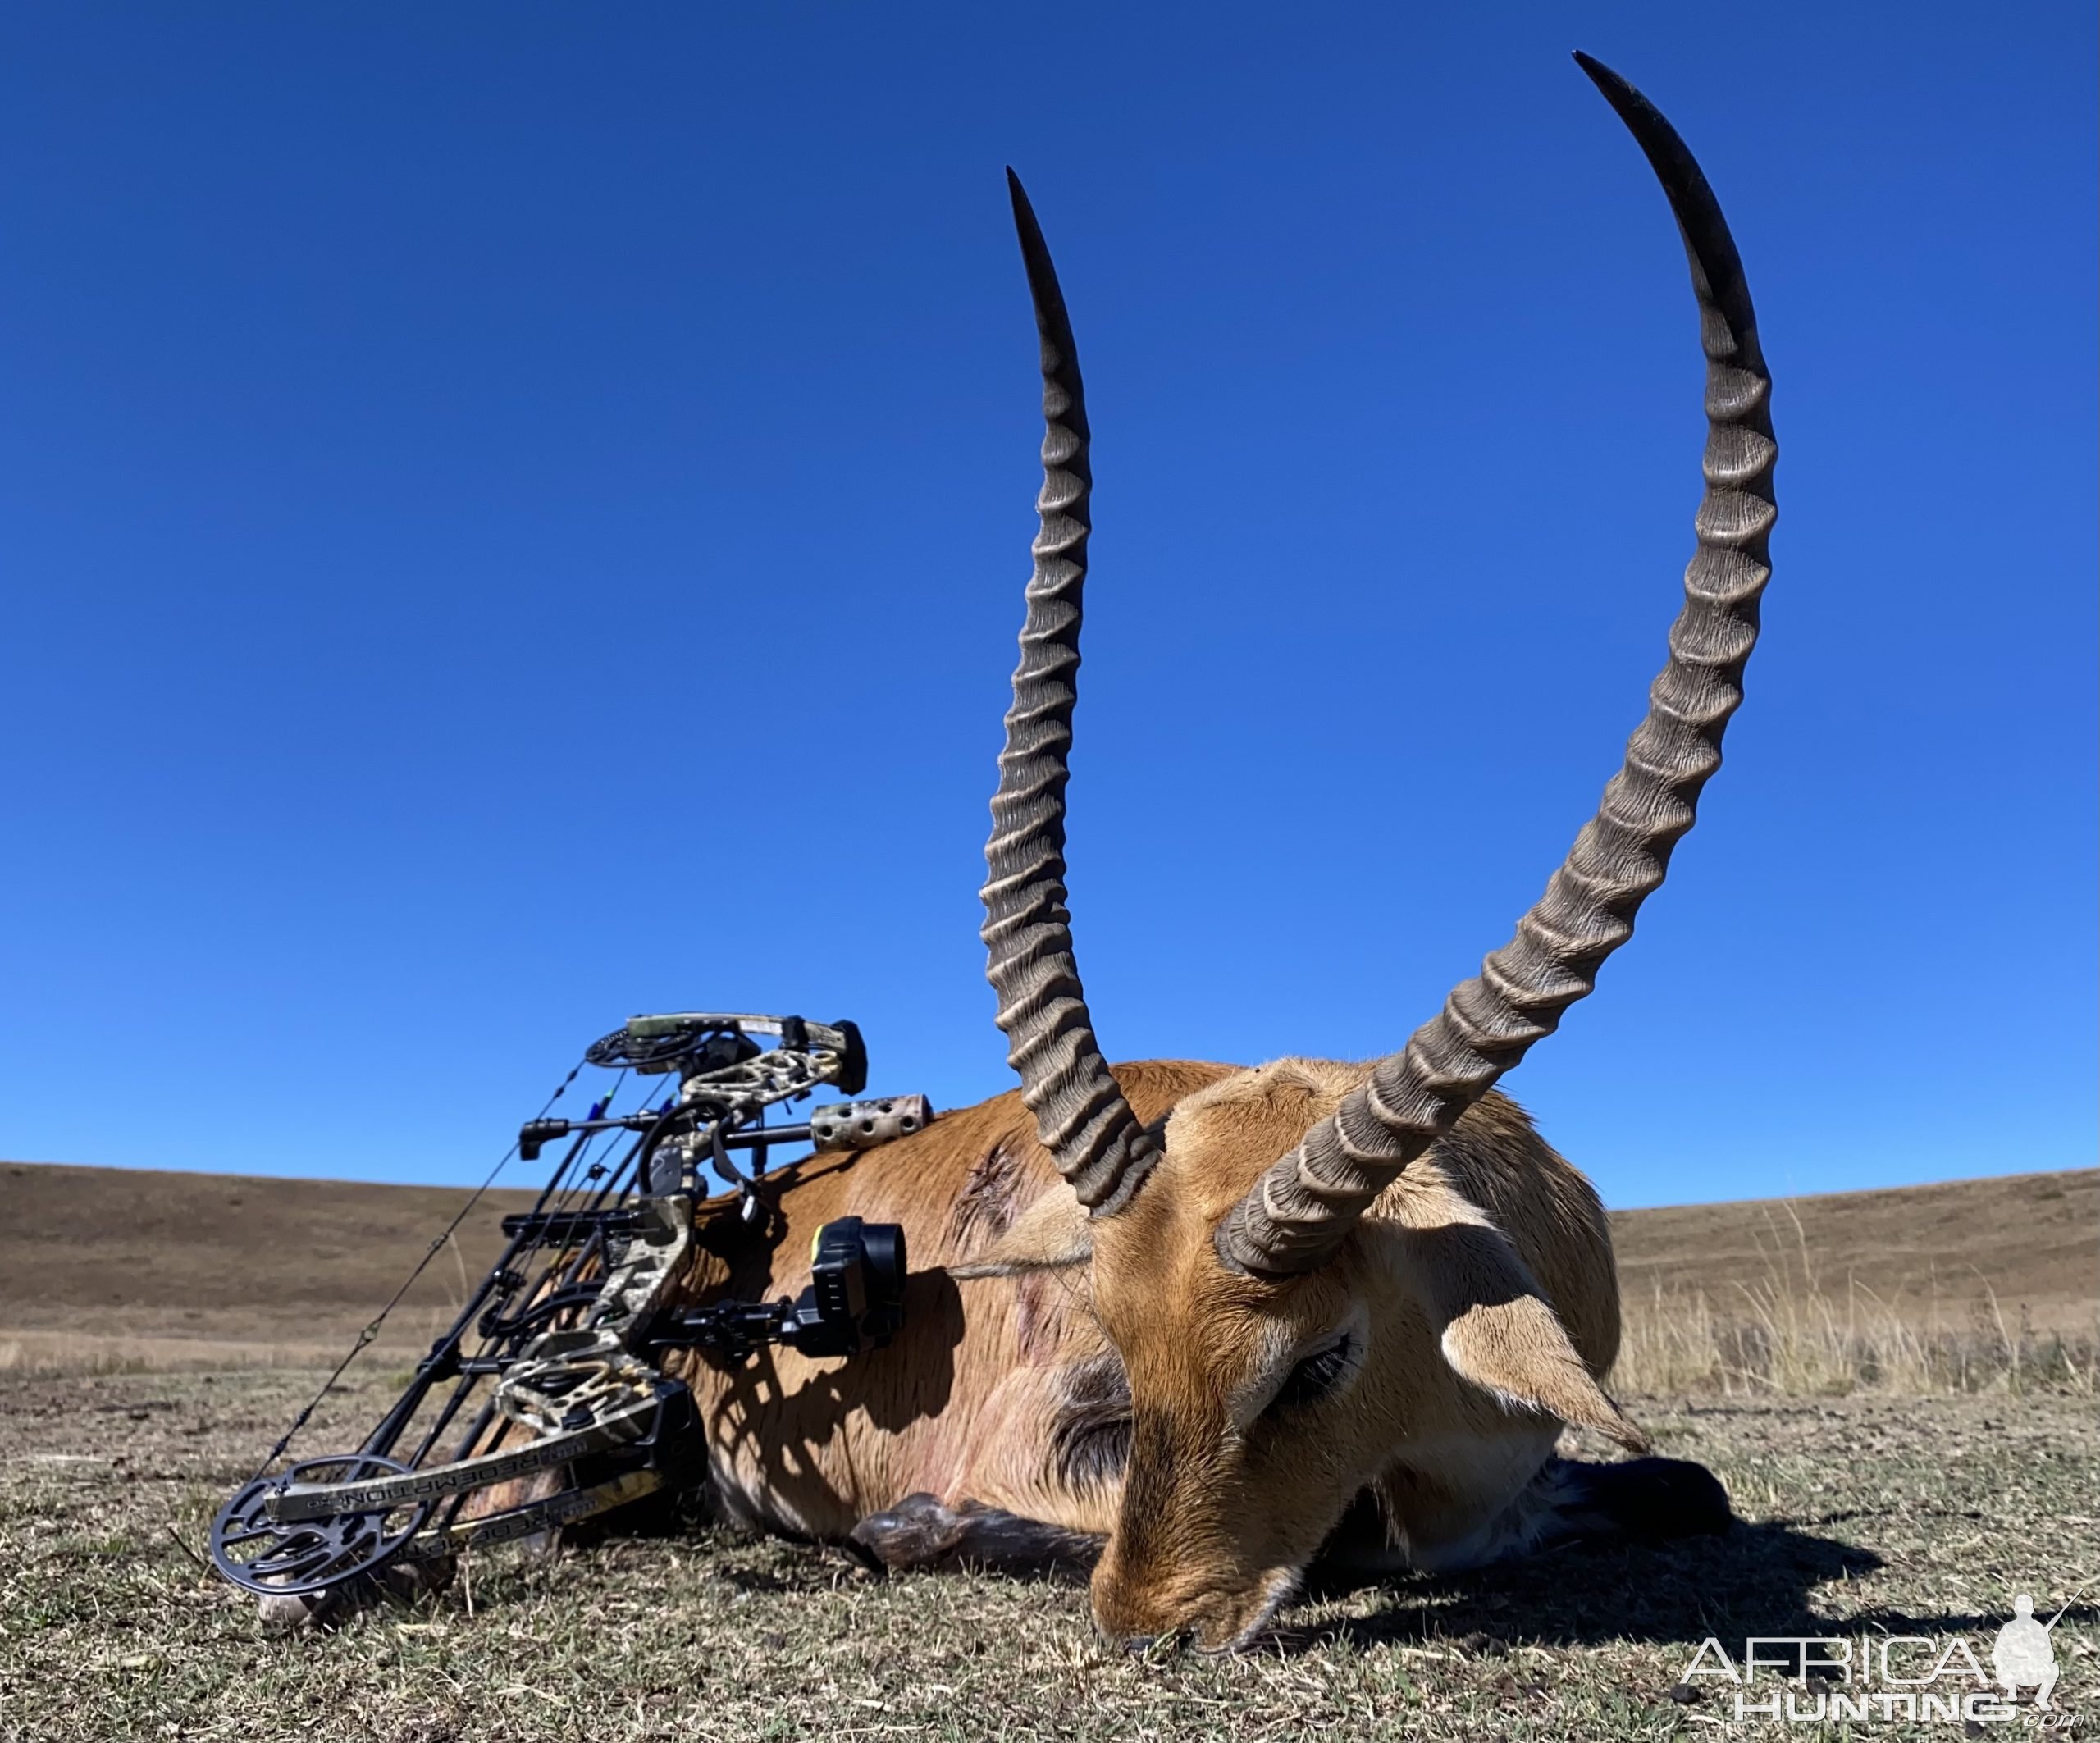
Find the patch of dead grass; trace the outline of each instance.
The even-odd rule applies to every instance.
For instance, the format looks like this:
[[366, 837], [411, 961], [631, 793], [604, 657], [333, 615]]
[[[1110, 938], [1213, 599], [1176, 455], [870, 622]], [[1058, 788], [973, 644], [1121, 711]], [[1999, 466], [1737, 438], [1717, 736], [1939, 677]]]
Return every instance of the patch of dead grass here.
[[[313, 1371], [0, 1379], [0, 1738], [15, 1743], [136, 1738], [377, 1740], [377, 1743], [686, 1743], [748, 1738], [1102, 1739], [1502, 1739], [1512, 1743], [1759, 1736], [1710, 1694], [1687, 1706], [1669, 1695], [1699, 1639], [1822, 1631], [1961, 1635], [1981, 1654], [2020, 1590], [2051, 1610], [2091, 1573], [2100, 1467], [2089, 1404], [2057, 1395], [1633, 1399], [1664, 1452], [1707, 1462], [1728, 1484], [1744, 1522], [1731, 1537], [1646, 1549], [1568, 1552], [1454, 1578], [1412, 1577], [1294, 1605], [1267, 1650], [1231, 1659], [1130, 1658], [1096, 1640], [1078, 1588], [987, 1577], [916, 1576], [872, 1582], [819, 1549], [705, 1528], [532, 1560], [509, 1550], [484, 1552], [446, 1592], [315, 1634], [278, 1635], [191, 1558], [216, 1508], [319, 1381]], [[2092, 1732], [2100, 1682], [2093, 1604], [2075, 1604], [2054, 1636], [2065, 1669], [2053, 1718], [2024, 1706], [2006, 1734], [2059, 1739]], [[389, 1376], [377, 1372], [328, 1396], [304, 1444], [314, 1450], [353, 1443], [390, 1400]], [[1945, 1733], [1875, 1724], [1861, 1738]]]

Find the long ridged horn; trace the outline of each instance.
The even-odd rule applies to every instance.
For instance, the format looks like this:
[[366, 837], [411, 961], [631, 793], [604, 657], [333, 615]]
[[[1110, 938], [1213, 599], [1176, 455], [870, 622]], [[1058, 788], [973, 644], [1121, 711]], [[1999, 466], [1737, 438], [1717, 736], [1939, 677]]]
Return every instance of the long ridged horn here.
[[1023, 188], [1010, 168], [1009, 189], [1039, 332], [1046, 429], [1034, 573], [1025, 592], [1026, 612], [986, 856], [990, 876], [981, 893], [988, 915], [981, 932], [1010, 1056], [1043, 1141], [1081, 1202], [1096, 1214], [1108, 1214], [1128, 1201], [1154, 1160], [1156, 1144], [1135, 1117], [1098, 1047], [1075, 961], [1066, 904], [1064, 810], [1085, 575], [1091, 477], [1082, 380], [1063, 299], [1044, 240]]
[[1216, 1246], [1227, 1264], [1260, 1275], [1287, 1275], [1313, 1269], [1332, 1253], [1374, 1198], [1591, 990], [1600, 963], [1629, 937], [1640, 902], [1662, 883], [1673, 846], [1693, 825], [1697, 794], [1719, 764], [1723, 730], [1742, 700], [1741, 675], [1758, 632], [1758, 600], [1768, 578], [1767, 538], [1776, 514], [1770, 485], [1777, 453], [1768, 414], [1769, 385], [1738, 253], [1706, 180], [1674, 130], [1637, 90], [1588, 56], [1575, 58], [1630, 129], [1663, 185], [1684, 240], [1701, 319], [1710, 432], [1702, 465], [1706, 489], [1694, 522], [1698, 549], [1686, 573], [1686, 604], [1670, 634], [1669, 662], [1650, 690], [1650, 706], [1596, 813], [1510, 943], [1486, 958], [1480, 974], [1456, 988], [1441, 1011], [1262, 1177], [1219, 1225]]

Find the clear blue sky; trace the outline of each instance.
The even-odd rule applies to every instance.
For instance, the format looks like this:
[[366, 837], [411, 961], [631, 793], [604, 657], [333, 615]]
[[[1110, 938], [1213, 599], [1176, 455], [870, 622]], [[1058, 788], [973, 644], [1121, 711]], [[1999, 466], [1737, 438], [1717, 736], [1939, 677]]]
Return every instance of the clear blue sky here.
[[444, 1181], [476, 1177], [588, 1039], [637, 1010], [710, 1006], [852, 1015], [870, 1033], [876, 1086], [962, 1104], [1010, 1084], [983, 974], [976, 887], [1039, 478], [1034, 340], [1000, 171], [1020, 170], [1057, 252], [1089, 375], [1099, 488], [1071, 830], [1077, 939], [1112, 1056], [1368, 1055], [1397, 1045], [1533, 900], [1617, 763], [1678, 602], [1702, 434], [1694, 313], [1665, 207], [1633, 144], [1567, 56], [1585, 47], [1645, 88], [1701, 154], [1743, 247], [1775, 373], [1781, 510], [1764, 643], [1701, 824], [1598, 991], [1508, 1084], [1618, 1204], [1804, 1191], [2090, 1163], [2094, 1108], [2094, 21], [2089, 4], [1686, 7], [138, 5], [75, 2], [0, 15], [0, 518], [6, 572], [0, 1154], [42, 1160]]

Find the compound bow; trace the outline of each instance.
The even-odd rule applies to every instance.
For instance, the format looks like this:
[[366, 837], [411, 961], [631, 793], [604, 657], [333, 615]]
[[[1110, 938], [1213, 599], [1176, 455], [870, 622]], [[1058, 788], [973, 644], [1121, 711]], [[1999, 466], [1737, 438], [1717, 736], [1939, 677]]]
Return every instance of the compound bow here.
[[[392, 1406], [355, 1451], [299, 1460], [273, 1471], [318, 1403], [494, 1180], [493, 1172], [212, 1525], [211, 1557], [225, 1577], [257, 1594], [313, 1599], [394, 1566], [443, 1560], [468, 1546], [515, 1540], [703, 1477], [706, 1455], [690, 1394], [658, 1366], [665, 1350], [699, 1348], [733, 1363], [774, 1342], [819, 1355], [851, 1355], [887, 1343], [902, 1325], [907, 1257], [902, 1229], [846, 1217], [818, 1231], [810, 1284], [798, 1298], [672, 1308], [665, 1298], [694, 1244], [696, 1215], [733, 1217], [765, 1235], [779, 1216], [773, 1199], [806, 1154], [767, 1176], [776, 1147], [810, 1145], [809, 1155], [862, 1148], [920, 1129], [932, 1116], [921, 1095], [818, 1105], [802, 1125], [767, 1126], [766, 1111], [830, 1084], [851, 1097], [865, 1088], [867, 1057], [856, 1025], [742, 1014], [684, 1013], [636, 1018], [587, 1049], [582, 1063], [621, 1074], [582, 1121], [536, 1117], [497, 1167], [569, 1141], [532, 1210], [502, 1220], [508, 1245]], [[476, 1493], [550, 1471], [561, 1474], [532, 1499], [477, 1514], [467, 1504]], [[611, 1106], [630, 1074], [645, 1086], [641, 1108], [614, 1116]], [[676, 1073], [678, 1088], [651, 1106], [650, 1082]], [[726, 1196], [702, 1195], [705, 1169], [727, 1184]], [[631, 1138], [609, 1161], [591, 1154], [623, 1133]]]

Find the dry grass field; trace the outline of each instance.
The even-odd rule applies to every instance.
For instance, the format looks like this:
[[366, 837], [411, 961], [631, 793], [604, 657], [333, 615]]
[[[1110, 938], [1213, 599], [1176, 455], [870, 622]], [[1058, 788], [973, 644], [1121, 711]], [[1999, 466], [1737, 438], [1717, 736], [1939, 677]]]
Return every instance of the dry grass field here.
[[[1728, 1537], [1650, 1549], [1575, 1549], [1457, 1577], [1414, 1576], [1302, 1602], [1266, 1649], [1234, 1659], [1130, 1658], [1094, 1639], [1077, 1588], [988, 1577], [872, 1580], [818, 1548], [737, 1537], [702, 1523], [532, 1560], [507, 1549], [473, 1555], [447, 1591], [318, 1631], [275, 1633], [196, 1559], [211, 1517], [459, 1202], [458, 1193], [0, 1165], [0, 1740], [369, 1738], [385, 1743], [840, 1737], [1540, 1739], [2100, 1736], [2100, 1467], [2091, 1326], [2100, 1269], [2100, 1174], [2045, 1175], [1774, 1204], [1630, 1212], [1615, 1222], [1632, 1313], [1617, 1388], [1667, 1453], [1704, 1460], [1727, 1482], [1742, 1521]], [[2004, 1722], [1737, 1721], [1726, 1687], [1682, 1675], [1706, 1636], [1915, 1636], [1983, 1659], [2018, 1592], [2070, 1608], [2052, 1636], [2063, 1673], [2051, 1713], [2023, 1702]], [[488, 1253], [497, 1212], [492, 1207], [432, 1268], [399, 1330], [327, 1398], [306, 1444], [353, 1440], [382, 1409], [403, 1363]]]
[[2100, 1306], [2100, 1170], [2077, 1170], [1758, 1202], [1669, 1207], [1618, 1213], [1612, 1220], [1627, 1310], [1627, 1335], [1617, 1371], [1619, 1385], [1651, 1394], [1705, 1390], [1825, 1394], [1862, 1390], [1921, 1392], [2056, 1386], [2093, 1394], [2100, 1374], [2095, 1364], [2096, 1306]]
[[[1856, 1383], [1987, 1386], [2020, 1362], [2054, 1374], [2091, 1350], [2100, 1295], [2100, 1170], [2005, 1177], [1876, 1192], [1618, 1212], [1612, 1220], [1629, 1316], [1621, 1384], [1650, 1392], [1783, 1385], [1840, 1391]], [[0, 1370], [71, 1371], [317, 1364], [338, 1356], [462, 1205], [463, 1189], [0, 1163]], [[529, 1206], [529, 1192], [492, 1191], [387, 1324], [380, 1354], [397, 1360], [422, 1350], [498, 1252], [500, 1215]]]
[[[0, 1368], [170, 1367], [332, 1362], [397, 1286], [467, 1198], [464, 1189], [0, 1163]], [[492, 1191], [387, 1324], [383, 1349], [395, 1357], [426, 1347], [500, 1250], [500, 1216], [531, 1206], [531, 1192]]]

